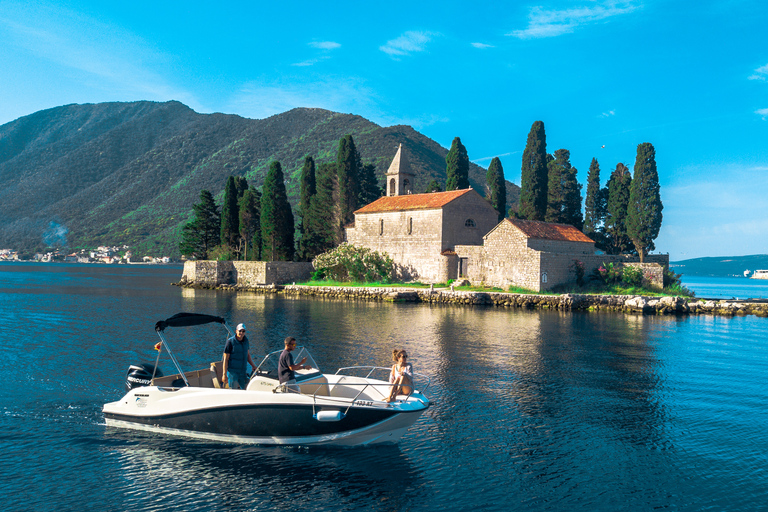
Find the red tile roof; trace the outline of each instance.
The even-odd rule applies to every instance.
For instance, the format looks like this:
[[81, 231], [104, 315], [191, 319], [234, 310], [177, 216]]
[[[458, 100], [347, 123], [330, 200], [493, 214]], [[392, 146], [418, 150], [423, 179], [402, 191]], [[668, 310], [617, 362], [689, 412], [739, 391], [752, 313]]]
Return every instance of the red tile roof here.
[[471, 191], [473, 189], [464, 189], [452, 191], [421, 194], [410, 194], [406, 195], [382, 197], [354, 212], [355, 214], [362, 213], [368, 213], [398, 211], [413, 210], [438, 209], [459, 197]]
[[528, 238], [551, 240], [594, 243], [595, 242], [573, 226], [569, 225], [526, 220], [516, 219], [505, 219], [522, 231]]

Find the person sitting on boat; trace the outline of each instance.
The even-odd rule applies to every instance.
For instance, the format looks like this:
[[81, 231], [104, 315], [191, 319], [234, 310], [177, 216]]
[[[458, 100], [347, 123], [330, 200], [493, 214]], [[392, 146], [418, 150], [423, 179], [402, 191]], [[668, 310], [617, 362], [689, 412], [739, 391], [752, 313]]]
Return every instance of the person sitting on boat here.
[[246, 326], [241, 323], [236, 326], [235, 336], [228, 338], [224, 348], [222, 377], [223, 385], [232, 389], [246, 389], [248, 381], [246, 373], [248, 363], [255, 370], [256, 366], [249, 352], [249, 341], [246, 335]]
[[394, 401], [399, 394], [407, 395], [413, 392], [413, 373], [411, 364], [407, 362], [407, 352], [403, 349], [394, 349], [392, 358], [395, 363], [392, 367], [389, 378], [389, 382], [394, 385], [391, 387], [390, 395], [383, 401], [390, 402]]
[[281, 354], [278, 363], [278, 369], [279, 383], [285, 385], [286, 390], [298, 392], [298, 387], [296, 384], [295, 371], [302, 369], [311, 369], [311, 366], [305, 365], [307, 357], [304, 357], [298, 364], [294, 364], [293, 357], [291, 353], [296, 347], [296, 340], [292, 337], [287, 337], [284, 341], [284, 350]]

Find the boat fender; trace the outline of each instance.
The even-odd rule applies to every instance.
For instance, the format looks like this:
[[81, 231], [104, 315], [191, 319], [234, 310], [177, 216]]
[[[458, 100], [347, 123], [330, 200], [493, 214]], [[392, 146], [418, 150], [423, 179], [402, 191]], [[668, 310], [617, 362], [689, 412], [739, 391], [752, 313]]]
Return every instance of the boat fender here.
[[342, 411], [338, 410], [326, 410], [317, 412], [314, 416], [315, 419], [321, 422], [332, 422], [339, 421], [345, 417], [345, 415]]

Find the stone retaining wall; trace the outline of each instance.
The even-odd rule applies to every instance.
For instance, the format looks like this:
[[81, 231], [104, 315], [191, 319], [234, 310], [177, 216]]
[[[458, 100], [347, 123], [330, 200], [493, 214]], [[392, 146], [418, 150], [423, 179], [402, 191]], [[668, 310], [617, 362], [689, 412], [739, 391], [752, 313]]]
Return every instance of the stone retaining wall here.
[[192, 287], [215, 287], [223, 285], [241, 285], [247, 287], [253, 287], [261, 285], [281, 284], [292, 282], [309, 280], [314, 269], [311, 263], [303, 262], [285, 262], [279, 261], [271, 262], [249, 261], [217, 261], [203, 260], [185, 262], [181, 280], [179, 284]]
[[[293, 297], [304, 296], [323, 299], [395, 302], [412, 302], [451, 305], [479, 305], [514, 308], [537, 309], [551, 309], [567, 311], [609, 311], [640, 314], [671, 315], [687, 315], [708, 314], [726, 316], [737, 316], [754, 315], [768, 318], [768, 302], [687, 299], [683, 297], [658, 297], [627, 295], [582, 295], [576, 294], [546, 295], [487, 292], [454, 291], [447, 289], [431, 289], [340, 287], [319, 287], [296, 285], [266, 285], [248, 286], [240, 284], [227, 284], [214, 287], [220, 289], [261, 293], [277, 293]], [[179, 283], [180, 286], [199, 288], [214, 288], [211, 286]]]

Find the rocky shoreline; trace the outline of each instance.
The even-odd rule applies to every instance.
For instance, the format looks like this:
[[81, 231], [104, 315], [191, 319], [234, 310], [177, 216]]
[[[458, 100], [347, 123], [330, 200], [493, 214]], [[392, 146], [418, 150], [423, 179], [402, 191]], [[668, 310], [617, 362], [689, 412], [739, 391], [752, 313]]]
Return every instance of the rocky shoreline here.
[[268, 294], [277, 293], [287, 296], [305, 296], [315, 298], [339, 300], [354, 300], [388, 302], [407, 302], [452, 305], [479, 305], [514, 308], [535, 309], [549, 309], [567, 311], [606, 311], [654, 315], [714, 315], [727, 317], [753, 315], [768, 318], [768, 301], [750, 300], [719, 300], [691, 299], [683, 297], [659, 297], [632, 295], [584, 295], [578, 294], [546, 295], [452, 290], [447, 288], [434, 289], [426, 288], [401, 288], [325, 287], [294, 285], [269, 285], [257, 286], [225, 285], [213, 286], [181, 282], [171, 284], [188, 288], [226, 290]]

